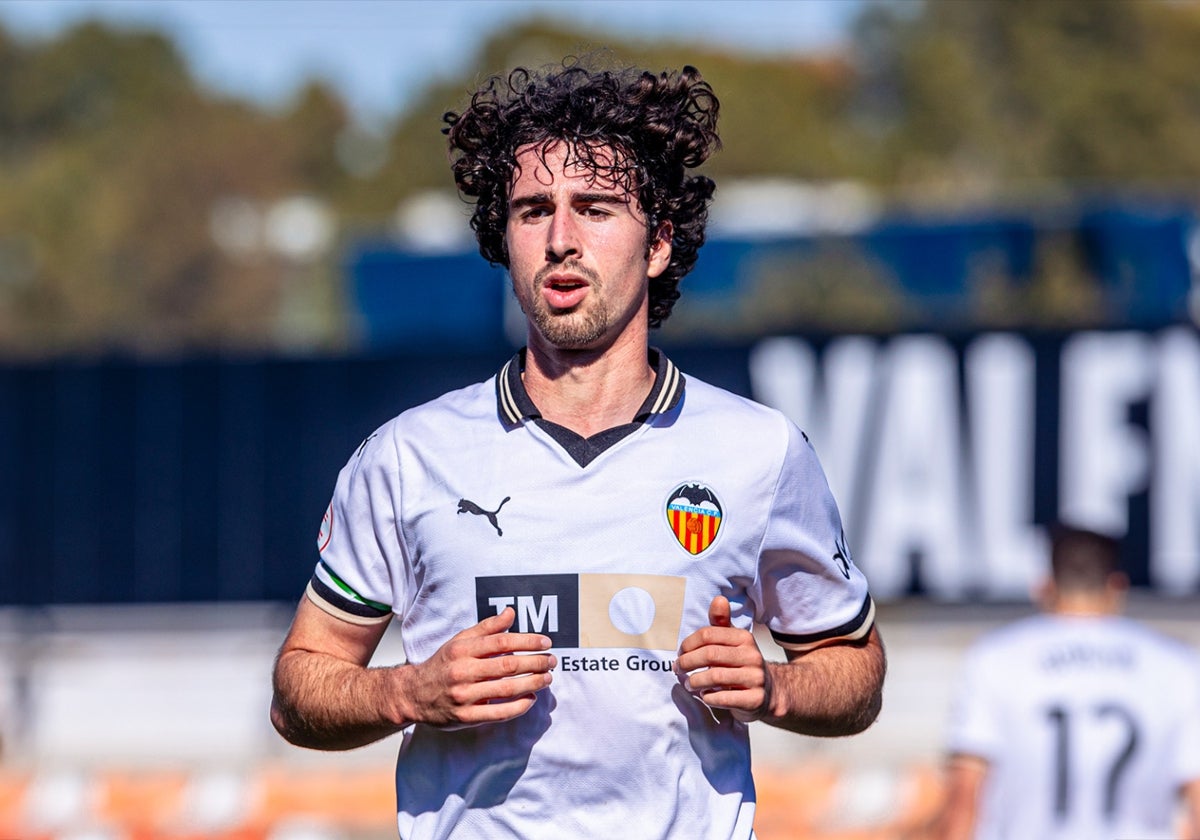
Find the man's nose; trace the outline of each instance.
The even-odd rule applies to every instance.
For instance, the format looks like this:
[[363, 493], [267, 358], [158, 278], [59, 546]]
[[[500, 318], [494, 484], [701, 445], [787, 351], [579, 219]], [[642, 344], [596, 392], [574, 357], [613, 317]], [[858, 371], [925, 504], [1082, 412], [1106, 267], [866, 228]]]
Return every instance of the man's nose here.
[[553, 262], [561, 262], [571, 256], [579, 256], [580, 250], [577, 223], [572, 213], [567, 209], [558, 209], [552, 216], [548, 233], [547, 246], [547, 258]]

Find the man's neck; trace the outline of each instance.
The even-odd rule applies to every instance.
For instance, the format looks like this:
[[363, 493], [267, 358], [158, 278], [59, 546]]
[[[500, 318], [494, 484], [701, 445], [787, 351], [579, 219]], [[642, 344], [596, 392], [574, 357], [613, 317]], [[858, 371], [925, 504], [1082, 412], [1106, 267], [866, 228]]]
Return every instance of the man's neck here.
[[1121, 611], [1120, 597], [1112, 593], [1104, 592], [1093, 593], [1059, 593], [1052, 604], [1051, 610], [1057, 615], [1075, 617], [1093, 617], [1118, 615]]
[[523, 380], [526, 391], [544, 419], [574, 431], [585, 438], [605, 430], [631, 422], [653, 387], [656, 372], [649, 364], [646, 340], [623, 342], [601, 350], [563, 350], [530, 342], [527, 352]]

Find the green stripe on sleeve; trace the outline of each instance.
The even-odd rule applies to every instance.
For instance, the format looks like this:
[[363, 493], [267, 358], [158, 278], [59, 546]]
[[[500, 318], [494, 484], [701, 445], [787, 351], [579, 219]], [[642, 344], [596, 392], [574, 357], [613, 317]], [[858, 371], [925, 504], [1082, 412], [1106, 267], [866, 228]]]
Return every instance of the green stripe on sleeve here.
[[334, 584], [353, 600], [364, 604], [378, 610], [390, 613], [391, 609], [390, 605], [385, 604], [364, 598], [341, 579], [329, 566], [325, 561], [321, 560], [319, 564], [323, 568]]

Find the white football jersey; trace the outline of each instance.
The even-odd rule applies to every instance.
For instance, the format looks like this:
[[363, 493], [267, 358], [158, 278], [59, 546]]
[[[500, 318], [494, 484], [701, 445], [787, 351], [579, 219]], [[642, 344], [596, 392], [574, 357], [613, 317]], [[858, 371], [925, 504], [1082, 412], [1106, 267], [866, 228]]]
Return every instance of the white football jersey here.
[[953, 706], [949, 740], [950, 752], [979, 756], [990, 763], [976, 834], [982, 840], [1098, 840], [1171, 838], [1180, 784], [1200, 777], [1200, 661], [1194, 651], [1138, 623], [1122, 617], [1077, 617], [1041, 615], [1022, 620], [983, 637], [966, 655], [963, 680]]
[[520, 353], [494, 378], [406, 411], [369, 437], [342, 470], [319, 536], [321, 557], [307, 593], [319, 607], [352, 622], [398, 619], [408, 661], [422, 663], [456, 633], [512, 605], [517, 615], [513, 630], [548, 634], [558, 661], [553, 680], [528, 713], [512, 721], [449, 731], [418, 724], [404, 731], [396, 774], [399, 831], [404, 838], [730, 838], [751, 838], [755, 802], [746, 725], [713, 711], [684, 689], [671, 669], [682, 639], [707, 623], [708, 605], [718, 593], [730, 598], [735, 626], [749, 629], [759, 621], [786, 647], [803, 649], [836, 639], [860, 639], [871, 629], [874, 611], [865, 580], [850, 560], [837, 508], [817, 459], [806, 437], [779, 413], [693, 379], [685, 380], [665, 355], [651, 351], [657, 382], [634, 422], [586, 439], [541, 419], [522, 386]]

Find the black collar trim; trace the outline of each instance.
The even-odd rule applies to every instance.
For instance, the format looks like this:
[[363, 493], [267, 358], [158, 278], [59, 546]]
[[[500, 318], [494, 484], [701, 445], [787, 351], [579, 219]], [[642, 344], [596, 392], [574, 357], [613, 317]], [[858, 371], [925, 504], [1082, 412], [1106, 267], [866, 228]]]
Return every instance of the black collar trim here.
[[[503, 366], [497, 377], [497, 397], [500, 416], [510, 425], [515, 425], [526, 419], [541, 419], [542, 415], [525, 390], [521, 375], [525, 367], [526, 349], [522, 348]], [[643, 423], [651, 417], [671, 410], [677, 405], [683, 394], [686, 380], [677, 367], [659, 349], [651, 347], [648, 351], [648, 361], [656, 370], [654, 386], [633, 419], [633, 423]]]

